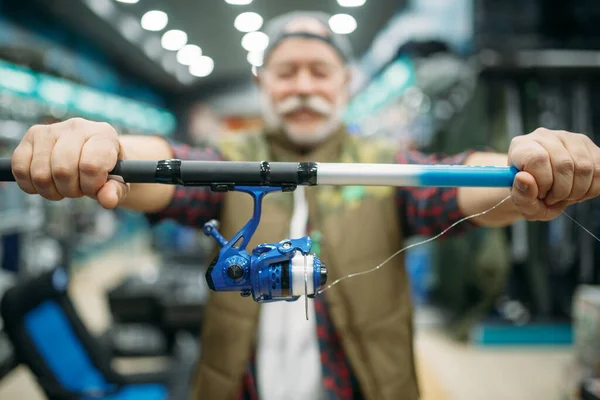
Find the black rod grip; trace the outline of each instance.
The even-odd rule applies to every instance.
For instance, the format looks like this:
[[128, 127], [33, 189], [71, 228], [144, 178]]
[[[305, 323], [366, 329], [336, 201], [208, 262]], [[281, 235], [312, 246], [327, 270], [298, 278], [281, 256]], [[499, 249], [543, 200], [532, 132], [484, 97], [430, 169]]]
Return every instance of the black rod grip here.
[[[136, 183], [157, 183], [157, 166], [160, 162], [155, 161], [133, 160], [128, 160], [124, 161], [118, 161], [115, 167], [110, 173], [112, 175], [122, 176], [125, 182]], [[12, 173], [11, 162], [11, 158], [0, 158], [0, 182], [14, 182], [15, 179]]]
[[181, 182], [186, 185], [194, 186], [221, 185], [250, 186], [290, 186], [312, 184], [316, 184], [316, 163], [312, 162], [303, 163], [287, 162], [242, 162], [220, 161], [181, 161]]
[[[150, 161], [142, 160], [119, 160], [109, 174], [122, 177], [126, 183], [151, 183], [174, 184], [190, 186], [206, 186], [217, 187], [224, 185], [228, 187], [233, 186], [278, 186], [317, 185], [317, 164], [313, 162], [265, 162], [199, 161], [171, 159], [167, 160]], [[0, 159], [0, 181], [6, 182], [15, 180], [11, 171], [11, 158]]]
[[236, 162], [214, 161], [183, 161], [181, 165], [181, 179], [186, 185], [199, 186], [207, 186], [213, 184], [232, 184], [243, 185], [256, 184], [261, 181], [260, 162]]
[[11, 163], [11, 159], [9, 158], [0, 158], [0, 182], [12, 182], [16, 181], [12, 173]]
[[121, 160], [117, 162], [115, 168], [108, 174], [122, 177], [125, 182], [130, 183], [157, 183], [157, 167], [158, 163], [157, 161], [135, 160]]

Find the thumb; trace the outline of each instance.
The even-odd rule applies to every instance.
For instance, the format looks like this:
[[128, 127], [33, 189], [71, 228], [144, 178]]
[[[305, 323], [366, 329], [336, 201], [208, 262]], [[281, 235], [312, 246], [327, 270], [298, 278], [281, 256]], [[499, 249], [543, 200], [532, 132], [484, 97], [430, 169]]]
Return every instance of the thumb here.
[[532, 175], [527, 172], [522, 171], [517, 173], [514, 180], [513, 187], [513, 195], [531, 199], [531, 201], [535, 200], [539, 194], [539, 190], [535, 179]]
[[545, 214], [545, 206], [537, 197], [539, 191], [535, 180], [533, 176], [526, 172], [519, 172], [515, 177], [511, 193], [511, 198], [523, 216], [529, 219], [535, 219], [541, 214]]
[[129, 185], [114, 179], [109, 179], [100, 189], [97, 194], [97, 200], [102, 207], [107, 209], [111, 209], [115, 208], [124, 200], [127, 195], [129, 191]]

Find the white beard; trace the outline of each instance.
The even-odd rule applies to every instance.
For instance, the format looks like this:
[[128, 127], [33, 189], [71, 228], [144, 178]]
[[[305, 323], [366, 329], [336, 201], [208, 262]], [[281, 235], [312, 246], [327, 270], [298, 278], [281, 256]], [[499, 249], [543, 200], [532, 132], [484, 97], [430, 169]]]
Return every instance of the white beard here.
[[[261, 105], [266, 125], [272, 129], [282, 129], [286, 136], [297, 145], [302, 146], [313, 146], [322, 142], [334, 133], [342, 124], [342, 120], [344, 109], [343, 104], [338, 104], [331, 106], [318, 96], [314, 96], [308, 99], [304, 103], [297, 97], [291, 97], [281, 102], [278, 110], [273, 104], [270, 98], [265, 92], [261, 91], [260, 96]], [[306, 106], [312, 110], [328, 117], [317, 129], [307, 130], [286, 122], [282, 116], [283, 114], [291, 111], [301, 105]]]

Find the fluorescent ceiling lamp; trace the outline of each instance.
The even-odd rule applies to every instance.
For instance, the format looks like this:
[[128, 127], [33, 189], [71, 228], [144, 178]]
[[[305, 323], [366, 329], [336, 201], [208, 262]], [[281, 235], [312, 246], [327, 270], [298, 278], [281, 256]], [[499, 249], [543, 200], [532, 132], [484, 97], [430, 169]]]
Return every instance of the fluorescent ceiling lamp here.
[[38, 87], [38, 92], [41, 97], [46, 100], [55, 103], [62, 105], [67, 105], [69, 102], [73, 94], [73, 88], [66, 83], [55, 79], [42, 79]]
[[234, 5], [247, 5], [252, 3], [252, 0], [225, 0], [226, 3]]
[[263, 65], [264, 53], [263, 51], [252, 51], [248, 53], [247, 58], [248, 62], [253, 66], [257, 67], [261, 67]]
[[211, 74], [214, 69], [214, 63], [213, 59], [207, 56], [201, 56], [194, 64], [190, 65], [189, 70], [190, 74], [197, 77], [205, 77]]
[[176, 51], [182, 48], [187, 42], [187, 34], [180, 30], [169, 30], [162, 35], [161, 44], [164, 49], [172, 51]]
[[258, 31], [262, 26], [263, 22], [263, 18], [259, 14], [252, 12], [244, 12], [237, 16], [234, 22], [234, 26], [238, 31], [243, 32], [249, 32]]
[[142, 17], [141, 20], [141, 25], [145, 30], [152, 31], [160, 31], [166, 27], [168, 22], [168, 18], [167, 14], [161, 11], [157, 10], [147, 11]]
[[256, 31], [257, 32], [252, 32], [245, 34], [242, 40], [241, 44], [244, 49], [249, 52], [254, 51], [262, 51], [266, 49], [269, 43], [269, 38], [266, 34], [262, 32]]
[[139, 0], [115, 0], [122, 3], [133, 4], [138, 3]]
[[32, 74], [15, 69], [2, 66], [3, 62], [0, 66], [0, 87], [26, 94], [32, 93], [35, 89], [37, 85], [37, 80]]
[[359, 7], [365, 4], [366, 2], [366, 0], [337, 0], [339, 5], [343, 7]]
[[196, 62], [202, 56], [202, 52], [201, 48], [195, 45], [188, 44], [181, 48], [177, 53], [177, 60], [180, 64], [188, 66]]
[[329, 19], [329, 23], [330, 27], [335, 33], [340, 34], [348, 34], [353, 32], [357, 27], [357, 23], [355, 19], [351, 15], [345, 14], [336, 14]]

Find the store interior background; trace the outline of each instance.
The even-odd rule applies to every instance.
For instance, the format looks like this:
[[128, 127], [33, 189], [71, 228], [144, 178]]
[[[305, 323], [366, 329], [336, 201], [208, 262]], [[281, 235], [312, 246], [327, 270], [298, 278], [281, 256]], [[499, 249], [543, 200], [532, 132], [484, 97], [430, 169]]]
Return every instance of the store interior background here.
[[[243, 28], [238, 15], [252, 11], [266, 20], [292, 9], [311, 9], [352, 16], [356, 26], [344, 19], [338, 29], [347, 30], [357, 56], [352, 99], [345, 116], [347, 124], [355, 135], [376, 135], [408, 148], [452, 154], [474, 146], [506, 151], [511, 138], [541, 126], [587, 133], [598, 143], [595, 131], [600, 123], [600, 8], [595, 0], [305, 0], [301, 1], [247, 0], [186, 1], [182, 0], [0, 0], [0, 157], [8, 157], [29, 126], [78, 116], [112, 123], [121, 134], [157, 134], [198, 145], [224, 134], [244, 134], [261, 127], [260, 109], [253, 80], [253, 66], [260, 66], [260, 25], [253, 16]], [[527, 399], [577, 399], [583, 379], [597, 376], [600, 352], [600, 244], [566, 217], [547, 223], [519, 222], [507, 229], [480, 229], [464, 237], [433, 242], [406, 253], [415, 308], [417, 359], [424, 400]], [[21, 193], [15, 184], [0, 184], [0, 295], [14, 284], [60, 266], [70, 271], [70, 294], [83, 321], [124, 370], [159, 368], [181, 338], [195, 338], [202, 324], [202, 306], [208, 294], [204, 274], [212, 244], [201, 232], [168, 222], [151, 227], [141, 215], [122, 210], [106, 211], [89, 199], [50, 202]], [[0, 399], [45, 398], [29, 369], [16, 361], [0, 320]], [[598, 236], [600, 201], [594, 200], [568, 208], [568, 213]], [[154, 19], [143, 15], [155, 9], [169, 17], [165, 25]], [[172, 29], [185, 32], [185, 41], [173, 32], [169, 41], [163, 35]], [[139, 354], [152, 355], [152, 362], [138, 360]]]

